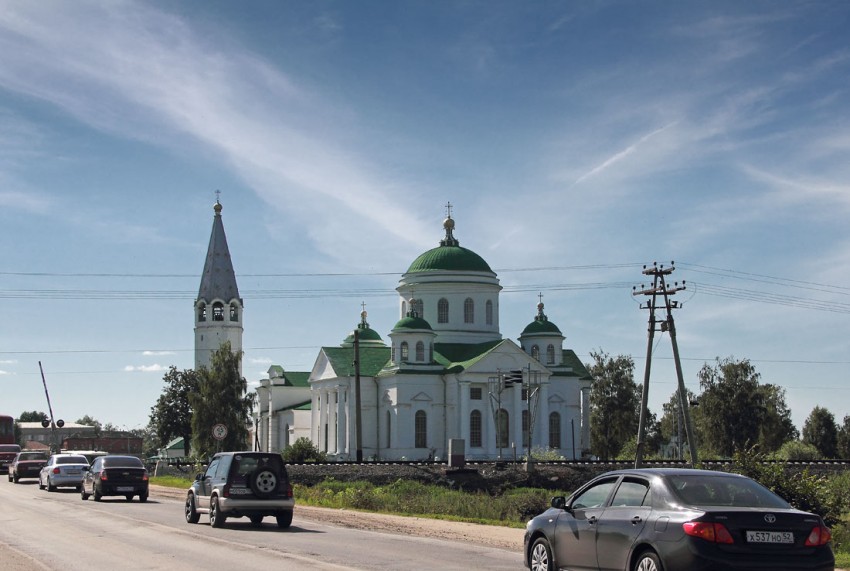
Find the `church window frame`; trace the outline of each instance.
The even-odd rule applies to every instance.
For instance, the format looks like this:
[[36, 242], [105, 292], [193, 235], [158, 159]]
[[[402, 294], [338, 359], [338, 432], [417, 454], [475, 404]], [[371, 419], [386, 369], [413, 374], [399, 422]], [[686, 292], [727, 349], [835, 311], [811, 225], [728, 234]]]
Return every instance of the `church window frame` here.
[[424, 342], [418, 341], [415, 346], [415, 356], [416, 362], [424, 362], [425, 358]]
[[490, 326], [493, 325], [493, 304], [492, 300], [487, 300], [485, 306], [485, 313], [486, 325]]
[[427, 448], [427, 413], [423, 410], [417, 410], [414, 416], [414, 448]]
[[549, 414], [548, 424], [549, 422], [549, 448], [556, 449], [560, 449], [562, 445], [561, 438], [561, 416], [559, 412], [554, 411]]
[[553, 344], [549, 344], [547, 347], [547, 364], [551, 364], [549, 365], [555, 364], [555, 348]]
[[224, 321], [224, 304], [220, 302], [214, 302], [212, 310], [212, 321]]
[[531, 348], [531, 356], [535, 359], [539, 360], [540, 356], [540, 349], [538, 345], [534, 344]]
[[407, 362], [409, 358], [409, 346], [407, 341], [402, 341], [400, 345], [400, 362]]
[[206, 308], [206, 303], [201, 302], [198, 306], [198, 321], [201, 322], [206, 322], [207, 317], [206, 316], [207, 311]]
[[449, 322], [449, 301], [445, 298], [439, 298], [438, 304], [437, 321], [442, 324]]
[[239, 322], [239, 309], [237, 303], [234, 302], [230, 304], [230, 322]]
[[412, 305], [411, 309], [415, 311], [418, 317], [424, 317], [424, 306], [423, 301], [420, 297], [420, 299], [415, 299]]
[[474, 299], [467, 297], [464, 302], [464, 323], [469, 324], [474, 324]]
[[470, 387], [470, 400], [483, 400], [483, 387]]
[[483, 425], [482, 413], [477, 409], [470, 412], [469, 424], [470, 430], [469, 436], [470, 440], [470, 447], [479, 448], [483, 447], [483, 435], [482, 431]]

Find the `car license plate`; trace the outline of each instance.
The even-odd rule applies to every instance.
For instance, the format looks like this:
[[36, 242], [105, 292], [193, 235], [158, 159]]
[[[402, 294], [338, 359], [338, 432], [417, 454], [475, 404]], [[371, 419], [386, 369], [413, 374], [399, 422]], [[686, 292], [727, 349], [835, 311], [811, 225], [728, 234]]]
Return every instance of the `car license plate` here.
[[230, 493], [230, 495], [249, 495], [252, 493], [250, 489], [244, 488], [231, 488]]
[[135, 489], [131, 486], [121, 486], [117, 487], [117, 492], [131, 492]]
[[77, 475], [81, 474], [81, 471], [79, 470], [69, 470], [68, 473], [70, 475]]
[[794, 544], [794, 537], [792, 532], [760, 531], [747, 531], [746, 534], [747, 542], [752, 543], [790, 544]]

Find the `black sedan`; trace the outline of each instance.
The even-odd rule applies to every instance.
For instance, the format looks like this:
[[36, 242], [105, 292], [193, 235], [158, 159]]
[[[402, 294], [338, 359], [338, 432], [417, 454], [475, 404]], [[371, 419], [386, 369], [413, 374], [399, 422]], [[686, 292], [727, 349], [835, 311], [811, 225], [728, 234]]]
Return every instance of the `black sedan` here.
[[819, 516], [798, 510], [758, 483], [740, 475], [713, 471], [682, 469], [637, 469], [610, 472], [593, 479], [568, 498], [554, 497], [551, 508], [528, 522], [524, 544], [524, 561], [531, 571], [551, 571], [556, 569], [638, 571], [736, 571], [751, 570], [776, 571], [799, 570], [834, 571], [834, 558], [830, 544], [831, 534]]
[[95, 501], [99, 501], [105, 496], [124, 496], [128, 502], [136, 495], [141, 502], [146, 502], [149, 494], [149, 478], [148, 473], [143, 464], [137, 457], [131, 456], [108, 455], [96, 457], [91, 466], [85, 473], [81, 489], [81, 499], [86, 500], [92, 495]]

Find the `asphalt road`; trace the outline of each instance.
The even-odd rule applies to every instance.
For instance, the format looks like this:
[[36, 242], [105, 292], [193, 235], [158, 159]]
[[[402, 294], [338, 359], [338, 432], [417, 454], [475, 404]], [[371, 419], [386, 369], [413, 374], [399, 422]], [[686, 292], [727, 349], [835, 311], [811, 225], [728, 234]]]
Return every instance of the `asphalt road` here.
[[260, 528], [253, 527], [246, 518], [229, 519], [224, 529], [212, 529], [203, 515], [200, 524], [187, 524], [183, 518], [183, 499], [153, 493], [147, 503], [127, 502], [122, 498], [104, 498], [103, 502], [82, 501], [79, 494], [69, 489], [51, 493], [39, 490], [35, 480], [12, 484], [0, 479], [0, 560], [4, 571], [65, 570], [72, 568], [163, 570], [259, 569], [268, 566], [289, 569], [379, 570], [383, 569], [428, 570], [478, 569], [519, 570], [523, 568], [519, 551], [484, 546], [471, 542], [461, 542], [336, 526], [299, 516], [297, 507], [292, 527], [287, 530], [279, 530], [271, 518]]

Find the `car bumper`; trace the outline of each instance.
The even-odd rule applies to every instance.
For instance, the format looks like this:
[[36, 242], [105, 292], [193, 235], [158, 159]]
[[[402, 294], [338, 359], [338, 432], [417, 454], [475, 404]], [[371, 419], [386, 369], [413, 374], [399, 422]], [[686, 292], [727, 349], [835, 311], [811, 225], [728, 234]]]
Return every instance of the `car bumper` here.
[[835, 560], [831, 547], [810, 548], [806, 553], [778, 553], [774, 554], [764, 553], [756, 554], [736, 552], [723, 552], [711, 544], [696, 541], [691, 543], [688, 549], [679, 549], [667, 554], [664, 558], [666, 567], [670, 571], [686, 570], [693, 571], [834, 571]]
[[83, 476], [82, 474], [78, 475], [60, 475], [52, 474], [48, 476], [48, 480], [53, 486], [58, 487], [78, 486], [82, 484]]
[[41, 467], [28, 468], [20, 467], [15, 471], [15, 475], [19, 478], [38, 478], [41, 471]]
[[219, 505], [221, 512], [226, 515], [238, 516], [241, 515], [273, 515], [280, 512], [293, 511], [295, 503], [294, 498], [268, 499], [258, 500], [235, 498], [219, 498]]
[[138, 495], [148, 495], [149, 491], [148, 483], [121, 483], [109, 484], [101, 483], [97, 488], [99, 493], [104, 496], [125, 495], [129, 494]]

